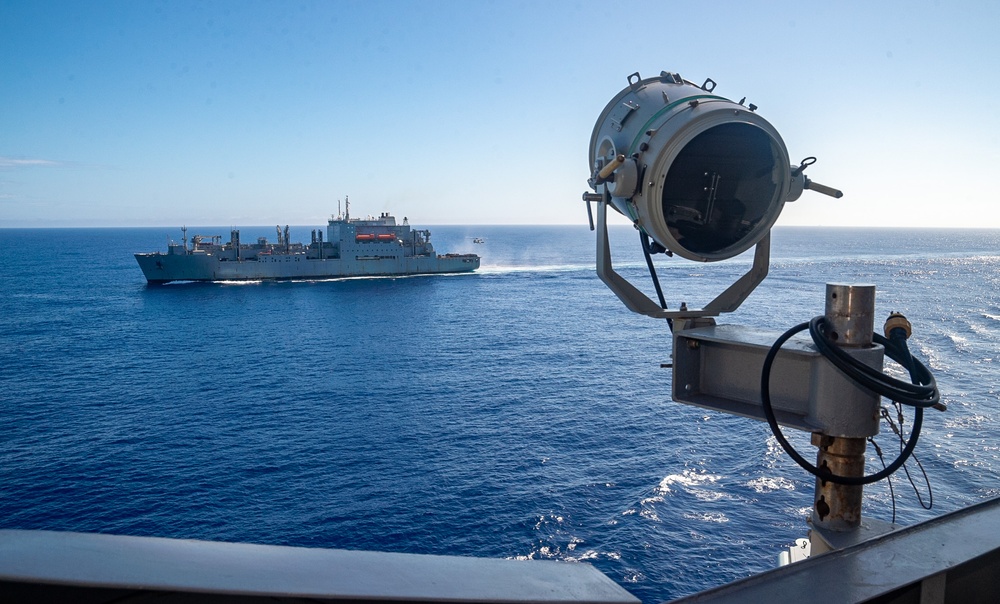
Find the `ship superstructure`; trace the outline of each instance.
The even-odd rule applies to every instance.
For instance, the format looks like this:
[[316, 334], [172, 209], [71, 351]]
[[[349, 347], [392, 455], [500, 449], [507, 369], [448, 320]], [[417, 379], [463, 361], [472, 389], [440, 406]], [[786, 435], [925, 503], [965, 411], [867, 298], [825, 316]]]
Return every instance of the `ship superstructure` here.
[[330, 278], [360, 276], [404, 275], [471, 272], [480, 267], [480, 257], [475, 254], [437, 254], [430, 240], [431, 231], [411, 228], [405, 217], [400, 225], [390, 213], [359, 219], [351, 219], [348, 204], [345, 213], [331, 216], [325, 229], [313, 229], [310, 243], [291, 243], [288, 228], [276, 227], [277, 241], [273, 243], [263, 236], [251, 243], [242, 243], [239, 230], [231, 230], [229, 241], [224, 242], [221, 235], [210, 236], [194, 235], [189, 245], [186, 227], [181, 244], [171, 242], [166, 252], [136, 253], [135, 257], [149, 283], [160, 284], [175, 281], [244, 281]]

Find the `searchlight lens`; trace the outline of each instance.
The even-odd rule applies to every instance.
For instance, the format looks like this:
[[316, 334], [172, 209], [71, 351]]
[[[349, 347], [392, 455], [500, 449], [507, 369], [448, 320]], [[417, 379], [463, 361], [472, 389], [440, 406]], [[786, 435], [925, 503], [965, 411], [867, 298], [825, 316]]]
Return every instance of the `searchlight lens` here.
[[662, 214], [672, 239], [683, 249], [706, 258], [729, 257], [736, 248], [742, 251], [758, 241], [757, 231], [763, 222], [771, 220], [774, 206], [778, 203], [782, 185], [774, 180], [782, 174], [776, 170], [781, 158], [780, 150], [762, 129], [743, 123], [728, 123], [713, 127], [699, 134], [681, 149], [667, 170], [662, 195]]

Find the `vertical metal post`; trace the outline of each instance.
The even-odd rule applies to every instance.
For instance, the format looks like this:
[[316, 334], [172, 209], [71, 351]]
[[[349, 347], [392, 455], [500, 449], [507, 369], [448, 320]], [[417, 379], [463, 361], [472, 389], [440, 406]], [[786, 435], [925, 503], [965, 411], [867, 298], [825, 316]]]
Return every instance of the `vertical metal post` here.
[[[828, 337], [841, 347], [872, 347], [874, 317], [875, 285], [827, 284], [825, 315], [829, 328]], [[821, 531], [847, 532], [858, 529], [861, 521], [862, 486], [848, 486], [825, 481], [817, 478], [811, 524]], [[815, 432], [812, 437], [812, 444], [819, 447], [816, 467], [825, 468], [835, 475], [860, 477], [864, 475], [866, 438], [847, 435], [829, 435]], [[813, 553], [826, 549], [813, 539]]]

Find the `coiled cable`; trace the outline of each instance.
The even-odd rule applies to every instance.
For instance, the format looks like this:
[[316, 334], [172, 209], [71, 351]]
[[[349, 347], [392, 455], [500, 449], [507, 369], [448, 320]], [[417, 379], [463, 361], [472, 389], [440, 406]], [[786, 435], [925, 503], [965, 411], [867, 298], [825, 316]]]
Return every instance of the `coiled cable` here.
[[[793, 327], [781, 335], [770, 348], [763, 364], [761, 382], [762, 409], [772, 433], [789, 456], [801, 467], [822, 480], [839, 484], [858, 486], [873, 483], [889, 476], [900, 468], [911, 455], [918, 440], [922, 425], [923, 411], [926, 407], [940, 406], [940, 398], [936, 382], [928, 369], [910, 354], [906, 342], [907, 333], [898, 326], [890, 330], [890, 339], [874, 333], [873, 340], [885, 347], [886, 355], [907, 369], [910, 374], [912, 383], [908, 384], [889, 376], [860, 362], [829, 341], [825, 332], [827, 321], [825, 317], [819, 316]], [[840, 476], [811, 464], [799, 454], [783, 435], [775, 417], [770, 397], [770, 378], [772, 366], [778, 352], [784, 343], [794, 335], [809, 328], [813, 341], [820, 352], [851, 379], [881, 396], [915, 408], [913, 427], [904, 447], [897, 458], [882, 470], [870, 475], [859, 477]]]
[[899, 326], [890, 332], [891, 338], [887, 338], [877, 333], [873, 333], [873, 341], [883, 346], [887, 356], [908, 370], [911, 377], [911, 383], [904, 382], [860, 362], [836, 345], [827, 337], [826, 328], [828, 323], [825, 317], [817, 316], [808, 323], [810, 334], [817, 349], [839, 369], [854, 381], [884, 397], [902, 404], [920, 408], [932, 407], [939, 404], [939, 394], [934, 377], [920, 361], [912, 357], [906, 344], [906, 335]]

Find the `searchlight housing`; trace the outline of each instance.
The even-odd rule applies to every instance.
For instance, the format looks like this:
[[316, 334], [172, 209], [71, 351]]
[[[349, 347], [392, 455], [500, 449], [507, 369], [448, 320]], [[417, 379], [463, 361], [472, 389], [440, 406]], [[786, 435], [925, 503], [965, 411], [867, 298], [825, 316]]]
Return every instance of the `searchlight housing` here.
[[[594, 126], [589, 148], [592, 193], [584, 193], [585, 202], [598, 202], [598, 272], [602, 280], [635, 312], [663, 318], [709, 316], [734, 311], [768, 273], [770, 231], [787, 201], [795, 201], [806, 188], [839, 198], [841, 192], [812, 182], [802, 173], [815, 157], [792, 166], [785, 144], [776, 129], [756, 112], [756, 105], [733, 101], [714, 94], [716, 83], [708, 78], [700, 87], [674, 73], [662, 72], [658, 77], [642, 79], [637, 72], [628, 77], [628, 86], [608, 103]], [[641, 233], [656, 242], [643, 248], [648, 253], [662, 252], [695, 261], [710, 262], [729, 259], [757, 246], [753, 269], [704, 308], [668, 311], [662, 301], [659, 306], [613, 271], [607, 239], [606, 212], [608, 205], [631, 220]]]

